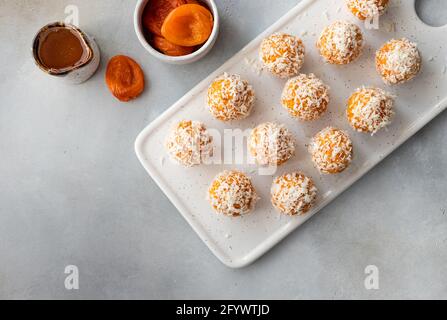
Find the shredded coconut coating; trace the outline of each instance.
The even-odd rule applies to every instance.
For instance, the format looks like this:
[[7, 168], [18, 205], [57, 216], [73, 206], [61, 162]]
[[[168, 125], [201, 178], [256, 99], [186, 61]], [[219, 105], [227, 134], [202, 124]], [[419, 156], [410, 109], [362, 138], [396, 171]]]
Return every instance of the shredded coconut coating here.
[[208, 107], [212, 115], [217, 119], [222, 121], [239, 120], [248, 116], [252, 109], [254, 102], [254, 91], [251, 85], [249, 85], [248, 81], [244, 80], [238, 75], [234, 74], [232, 75], [225, 73], [214, 80], [208, 89], [207, 100]]
[[317, 47], [321, 55], [328, 63], [340, 65], [348, 64], [358, 58], [361, 54], [363, 50], [363, 36], [360, 28], [356, 25], [346, 21], [337, 21], [324, 28], [317, 42]]
[[305, 48], [302, 40], [298, 37], [284, 33], [274, 33], [262, 41], [259, 53], [260, 59], [265, 67], [273, 74], [281, 78], [287, 78], [298, 74], [304, 62]]
[[312, 157], [314, 163], [321, 173], [332, 174], [339, 173], [346, 169], [352, 161], [353, 153], [353, 147], [352, 142], [347, 133], [339, 129], [328, 127], [319, 132], [312, 140], [309, 146], [309, 151]]
[[205, 125], [197, 121], [183, 120], [176, 125], [168, 137], [165, 145], [169, 154], [173, 160], [186, 167], [190, 167], [204, 163], [213, 155], [212, 137], [208, 133]]
[[287, 161], [294, 155], [295, 151], [294, 139], [292, 135], [285, 126], [271, 122], [267, 122], [259, 125], [253, 129], [248, 140], [248, 147], [250, 152], [256, 160], [259, 165], [280, 165]]
[[346, 0], [346, 4], [349, 9], [358, 19], [363, 20], [370, 19], [376, 16], [382, 15], [386, 10], [389, 4], [389, 0]]
[[325, 84], [312, 73], [308, 75], [302, 74], [288, 80], [282, 93], [281, 101], [282, 105], [286, 108], [290, 115], [304, 121], [315, 120], [326, 112], [329, 101], [329, 87]]
[[249, 177], [247, 177], [243, 172], [235, 171], [224, 171], [217, 175], [211, 184], [208, 191], [208, 199], [212, 207], [217, 213], [229, 216], [240, 216], [249, 213], [254, 207], [258, 197]]
[[356, 90], [349, 98], [346, 113], [346, 115], [351, 126], [356, 130], [360, 132], [367, 132], [374, 134], [379, 130], [391, 123], [394, 113], [393, 107], [394, 103], [393, 95], [379, 88], [367, 88], [363, 87]]
[[390, 85], [403, 83], [411, 80], [418, 74], [421, 68], [421, 57], [416, 43], [412, 42], [405, 38], [397, 40], [393, 39], [383, 45], [376, 53], [376, 68], [385, 83]]
[[274, 207], [280, 212], [289, 215], [302, 215], [309, 211], [314, 204], [317, 196], [318, 191], [313, 182], [312, 179], [299, 172], [292, 172], [294, 173], [285, 174], [276, 178], [275, 179], [271, 187], [271, 201]]

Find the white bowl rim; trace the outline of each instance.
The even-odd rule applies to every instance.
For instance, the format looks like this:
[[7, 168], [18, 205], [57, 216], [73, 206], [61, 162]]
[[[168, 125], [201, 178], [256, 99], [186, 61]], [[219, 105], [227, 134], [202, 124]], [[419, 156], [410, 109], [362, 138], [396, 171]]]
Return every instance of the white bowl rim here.
[[182, 56], [169, 56], [162, 53], [152, 47], [148, 42], [145, 37], [142, 28], [141, 16], [149, 0], [138, 0], [135, 10], [134, 15], [134, 25], [135, 31], [140, 42], [147, 51], [157, 58], [163, 61], [168, 62], [176, 63], [194, 61], [196, 60], [197, 56], [199, 56], [209, 49], [210, 47], [214, 45], [219, 29], [219, 16], [218, 12], [217, 7], [214, 0], [202, 0], [208, 3], [209, 1], [210, 8], [212, 12], [214, 21], [213, 25], [213, 29], [211, 34], [207, 41], [203, 44], [201, 48], [194, 52], [190, 54]]

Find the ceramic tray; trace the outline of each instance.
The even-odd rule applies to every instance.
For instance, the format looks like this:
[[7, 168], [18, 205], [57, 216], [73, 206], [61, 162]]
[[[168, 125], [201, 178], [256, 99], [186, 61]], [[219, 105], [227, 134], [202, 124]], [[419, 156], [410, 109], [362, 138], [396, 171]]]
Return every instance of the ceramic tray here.
[[[380, 21], [379, 30], [369, 30], [346, 9], [344, 1], [324, 0], [304, 0], [199, 84], [142, 131], [136, 141], [136, 153], [144, 167], [204, 242], [223, 263], [231, 267], [242, 267], [254, 261], [330, 202], [437, 115], [447, 106], [447, 83], [446, 66], [447, 48], [444, 44], [447, 27], [434, 28], [426, 25], [417, 17], [414, 7], [414, 0], [395, 1]], [[264, 121], [275, 121], [286, 124], [297, 140], [296, 156], [279, 168], [275, 175], [299, 169], [312, 176], [320, 192], [316, 207], [304, 216], [288, 217], [278, 214], [271, 206], [269, 192], [273, 177], [259, 174], [254, 165], [204, 165], [185, 169], [171, 162], [165, 152], [164, 143], [166, 136], [174, 124], [181, 119], [198, 120], [222, 132], [227, 128], [251, 128]], [[278, 30], [301, 36], [307, 48], [303, 73], [313, 72], [331, 87], [331, 100], [328, 111], [322, 118], [314, 122], [304, 123], [292, 119], [280, 105], [280, 97], [285, 81], [272, 76], [266, 71], [260, 71], [258, 63], [258, 48], [263, 38]], [[373, 136], [354, 132], [349, 126], [344, 116], [346, 100], [354, 90], [363, 85], [382, 87], [396, 95], [396, 115], [391, 126]], [[247, 119], [227, 124], [215, 120], [205, 108], [206, 89], [213, 79], [224, 72], [239, 74], [253, 85], [256, 92], [256, 103], [253, 113]], [[214, 176], [221, 171], [230, 168], [239, 169], [249, 174], [261, 198], [253, 213], [240, 218], [229, 218], [215, 214], [206, 199], [206, 191]], [[404, 36], [417, 43], [423, 57], [422, 71], [414, 81], [400, 86], [388, 87], [381, 80], [374, 67], [374, 53], [386, 40]], [[340, 175], [323, 176], [314, 168], [305, 146], [316, 132], [329, 124], [348, 131], [354, 143], [355, 157], [350, 167]], [[344, 19], [357, 23], [363, 30], [366, 40], [366, 46], [363, 56], [355, 62], [346, 66], [334, 66], [323, 63], [315, 47], [318, 35], [325, 26], [338, 19]], [[218, 149], [222, 141], [216, 141]]]

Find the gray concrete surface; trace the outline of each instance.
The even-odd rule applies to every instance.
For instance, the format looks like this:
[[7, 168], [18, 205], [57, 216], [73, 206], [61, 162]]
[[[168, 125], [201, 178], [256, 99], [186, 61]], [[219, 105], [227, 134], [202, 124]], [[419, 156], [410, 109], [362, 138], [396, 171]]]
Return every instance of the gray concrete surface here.
[[[111, 298], [447, 298], [447, 172], [447, 151], [445, 139], [447, 135], [447, 113], [443, 113], [330, 205], [256, 263], [244, 269], [232, 270], [222, 265], [204, 245], [141, 167], [133, 151], [133, 142], [139, 131], [197, 83], [298, 2], [294, 0], [271, 1], [267, 0], [217, 0], [222, 18], [222, 31], [216, 46], [207, 58], [196, 64], [180, 67], [161, 64], [149, 56], [137, 41], [131, 24], [135, 1], [121, 0], [47, 0], [0, 0], [0, 298], [76, 299]], [[33, 64], [30, 57], [30, 42], [36, 30], [49, 21], [64, 19], [64, 8], [68, 3], [79, 6], [81, 27], [95, 36], [102, 50], [103, 61], [118, 53], [129, 54], [141, 63], [149, 79], [148, 89], [142, 97], [129, 104], [118, 103], [109, 93], [103, 82], [105, 63], [90, 81], [80, 86], [66, 86], [44, 76]], [[447, 22], [446, 1], [423, 0], [419, 7], [425, 20], [438, 25]], [[71, 264], [78, 266], [80, 273], [80, 289], [69, 291], [64, 288], [64, 267]], [[364, 289], [364, 268], [372, 263], [380, 270], [380, 290]]]

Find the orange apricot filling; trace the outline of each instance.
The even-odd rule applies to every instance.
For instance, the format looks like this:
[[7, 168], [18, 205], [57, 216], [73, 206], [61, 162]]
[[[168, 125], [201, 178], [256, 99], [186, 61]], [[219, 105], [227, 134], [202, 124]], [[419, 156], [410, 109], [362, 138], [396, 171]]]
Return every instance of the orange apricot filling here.
[[186, 4], [178, 7], [171, 11], [165, 19], [161, 28], [161, 32], [162, 36], [172, 43], [177, 45], [190, 47], [200, 45], [207, 41], [211, 34], [213, 27], [213, 17], [210, 11], [206, 8], [197, 4]]

